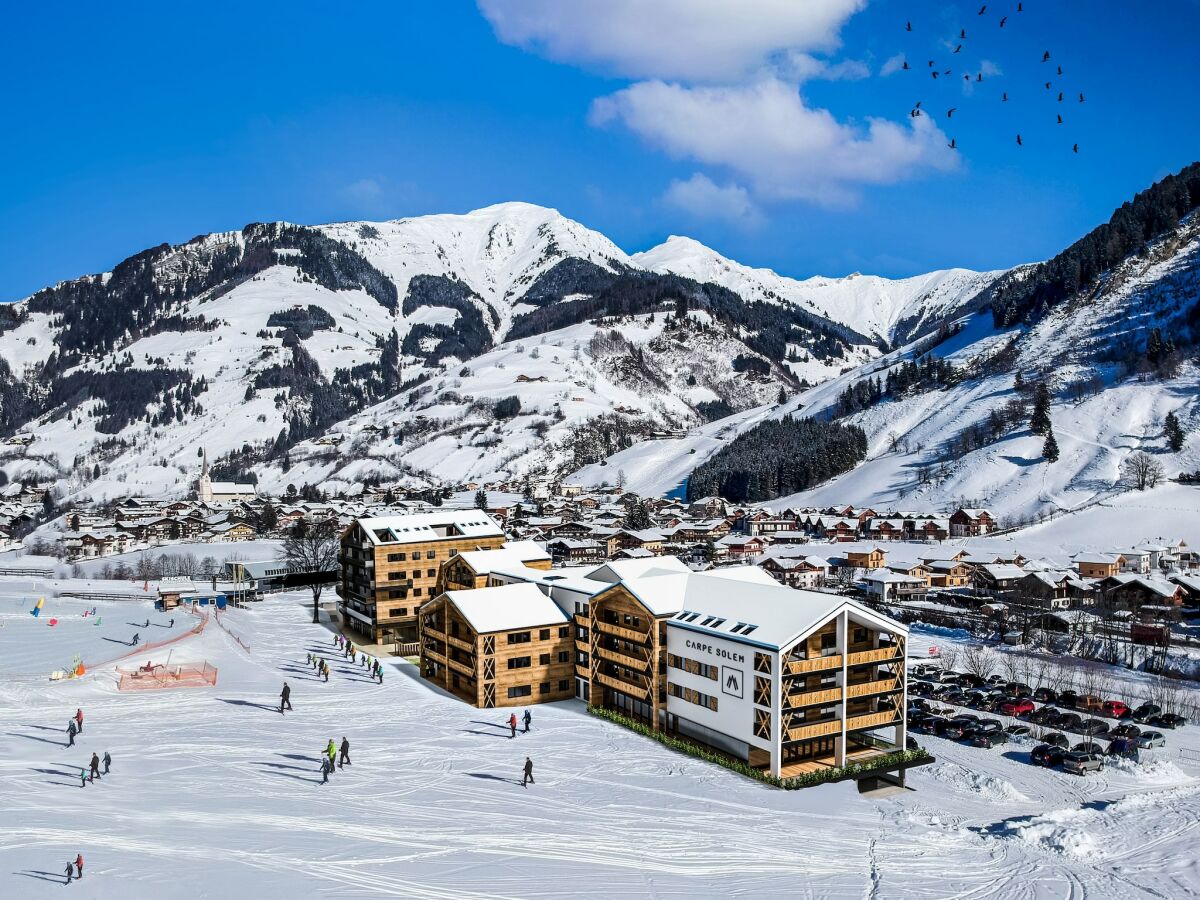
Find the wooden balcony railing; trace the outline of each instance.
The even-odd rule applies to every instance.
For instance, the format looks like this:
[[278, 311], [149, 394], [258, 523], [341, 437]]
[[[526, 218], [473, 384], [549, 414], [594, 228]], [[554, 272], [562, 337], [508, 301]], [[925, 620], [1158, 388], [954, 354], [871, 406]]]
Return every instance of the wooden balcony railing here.
[[650, 662], [627, 654], [620, 651], [597, 645], [594, 652], [600, 657], [639, 672], [647, 671]]
[[446, 664], [453, 670], [470, 677], [474, 678], [476, 673], [473, 667], [467, 664], [461, 662], [451, 657], [446, 657]]
[[633, 629], [597, 620], [594, 628], [602, 633], [612, 635], [623, 639], [641, 643], [647, 643], [650, 638], [650, 632], [641, 632]]
[[899, 719], [899, 714], [897, 710], [886, 710], [886, 711], [851, 717], [847, 719], [846, 725], [848, 730], [876, 727], [896, 723]]
[[842, 667], [842, 657], [839, 653], [834, 655], [825, 656], [790, 662], [785, 665], [784, 670], [785, 675], [798, 675], [838, 668]]
[[575, 673], [578, 678], [591, 679], [591, 672], [589, 667], [576, 663], [575, 666]]
[[847, 698], [856, 698], [881, 693], [901, 690], [901, 681], [897, 678], [887, 678], [846, 686]]
[[622, 692], [631, 696], [643, 698], [648, 702], [651, 700], [652, 690], [648, 687], [629, 682], [598, 672], [592, 676], [593, 684], [597, 683]]
[[786, 740], [793, 741], [805, 740], [839, 733], [841, 729], [841, 719], [836, 719], [827, 721], [785, 729]]
[[472, 643], [461, 639], [450, 634], [446, 634], [444, 639], [449, 644], [470, 653], [476, 652], [476, 646]]
[[887, 647], [852, 653], [848, 655], [847, 664], [851, 666], [884, 662], [898, 658], [903, 654], [903, 646], [897, 644]]
[[809, 706], [823, 705], [840, 701], [842, 697], [842, 691], [840, 687], [811, 691], [798, 691], [785, 695], [786, 707], [792, 709]]
[[421, 655], [444, 665], [447, 663], [447, 657], [441, 652], [427, 645], [426, 645], [421, 648]]

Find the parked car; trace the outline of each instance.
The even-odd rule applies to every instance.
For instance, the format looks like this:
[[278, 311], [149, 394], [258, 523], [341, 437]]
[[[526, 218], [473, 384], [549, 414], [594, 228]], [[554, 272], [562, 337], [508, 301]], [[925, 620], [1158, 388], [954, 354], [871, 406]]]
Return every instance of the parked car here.
[[1147, 703], [1139, 706], [1133, 711], [1133, 717], [1136, 722], [1145, 723], [1151, 718], [1160, 714], [1162, 711], [1160, 707], [1154, 704]]
[[1096, 713], [1102, 710], [1105, 702], [1101, 697], [1094, 695], [1081, 695], [1076, 699], [1075, 708], [1080, 711]]
[[1131, 723], [1123, 723], [1115, 727], [1111, 730], [1110, 735], [1115, 738], [1124, 738], [1135, 739], [1140, 736], [1141, 730], [1138, 726]]
[[926, 725], [926, 731], [935, 735], [944, 735], [947, 727], [949, 726], [950, 719], [944, 716], [932, 716]]
[[1077, 702], [1078, 697], [1077, 692], [1070, 690], [1060, 692], [1058, 699], [1058, 705], [1064, 709], [1070, 709], [1075, 707]]
[[910, 673], [913, 677], [925, 679], [937, 676], [941, 671], [941, 667], [925, 663], [921, 663], [914, 666], [910, 669]]
[[1015, 724], [1009, 726], [1004, 730], [1012, 737], [1027, 737], [1032, 736], [1033, 732], [1032, 728], [1026, 725]]
[[1069, 747], [1069, 741], [1066, 736], [1059, 732], [1051, 732], [1042, 736], [1041, 740], [1043, 744], [1051, 745], [1065, 749]]
[[1092, 736], [1103, 736], [1108, 734], [1110, 730], [1110, 726], [1102, 720], [1096, 719], [1089, 719], [1084, 721], [1079, 729], [1080, 733]]
[[986, 679], [988, 684], [997, 685], [1001, 685], [1005, 684], [1005, 680], [1004, 676], [997, 674], [992, 674]]
[[1000, 711], [1006, 715], [1015, 717], [1032, 713], [1036, 707], [1032, 700], [1027, 697], [1007, 701], [1001, 705]]
[[1187, 719], [1181, 715], [1169, 713], [1165, 713], [1150, 718], [1147, 724], [1159, 728], [1163, 728], [1174, 729], [1187, 724]]
[[1012, 696], [1028, 696], [1032, 694], [1033, 690], [1030, 686], [1024, 683], [1015, 681], [1006, 683], [1005, 687], [1006, 693]]
[[930, 705], [929, 700], [922, 698], [910, 698], [908, 700], [908, 708], [911, 710], [915, 709], [924, 710], [928, 710]]
[[933, 694], [934, 686], [932, 683], [924, 681], [919, 681], [909, 684], [908, 690], [910, 695], [925, 697]]
[[1085, 753], [1090, 752], [1100, 752], [1100, 745], [1096, 742], [1089, 740], [1074, 744], [1070, 749], [1070, 752], [1081, 752]]
[[1003, 730], [997, 731], [984, 731], [975, 733], [971, 739], [971, 745], [977, 747], [988, 749], [1000, 745], [1008, 743], [1009, 737]]
[[965, 704], [971, 706], [980, 706], [989, 700], [987, 693], [981, 690], [973, 690], [966, 693], [964, 697]]
[[951, 719], [947, 725], [944, 732], [945, 736], [953, 738], [961, 738], [974, 726], [978, 723], [979, 719], [976, 715], [962, 714]]
[[1153, 731], [1143, 731], [1136, 739], [1137, 743], [1140, 748], [1147, 749], [1162, 747], [1166, 745], [1165, 737], [1161, 732]]
[[1116, 718], [1120, 719], [1131, 715], [1132, 711], [1128, 705], [1121, 701], [1117, 700], [1108, 700], [1103, 703], [1102, 708], [1103, 714], [1112, 718]]
[[1033, 699], [1038, 702], [1043, 703], [1055, 703], [1058, 699], [1058, 693], [1049, 688], [1037, 688], [1033, 694]]
[[959, 674], [949, 670], [942, 670], [931, 676], [932, 680], [942, 683], [957, 683], [959, 679]]
[[1095, 752], [1072, 752], [1064, 755], [1062, 763], [1064, 770], [1074, 774], [1083, 775], [1089, 772], [1098, 772], [1102, 770], [1104, 765], [1102, 756]]
[[1047, 767], [1052, 767], [1062, 763], [1064, 757], [1064, 753], [1063, 749], [1057, 746], [1049, 744], [1040, 744], [1033, 749], [1030, 754], [1030, 759], [1033, 764]]
[[1061, 719], [1062, 713], [1051, 707], [1044, 706], [1037, 709], [1028, 716], [1028, 720], [1034, 724], [1045, 725], [1049, 727], [1056, 727], [1059, 720]]
[[1064, 713], [1057, 721], [1056, 727], [1063, 730], [1078, 731], [1082, 727], [1083, 719], [1079, 714], [1073, 713]]
[[952, 718], [958, 713], [954, 709], [947, 707], [939, 707], [937, 708], [931, 708], [930, 712], [935, 715], [948, 719]]
[[1110, 742], [1106, 751], [1107, 756], [1116, 756], [1132, 758], [1136, 758], [1138, 754], [1138, 746], [1137, 742], [1131, 739], [1119, 738]]

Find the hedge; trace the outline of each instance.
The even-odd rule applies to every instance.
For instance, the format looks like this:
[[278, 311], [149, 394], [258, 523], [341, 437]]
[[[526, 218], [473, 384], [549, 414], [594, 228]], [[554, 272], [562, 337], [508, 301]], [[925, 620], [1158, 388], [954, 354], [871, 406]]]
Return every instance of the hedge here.
[[899, 751], [842, 767], [831, 767], [788, 778], [779, 778], [749, 765], [742, 761], [708, 749], [685, 739], [662, 732], [613, 711], [589, 705], [588, 712], [595, 717], [620, 725], [680, 753], [715, 764], [757, 781], [786, 790], [793, 790], [847, 779], [903, 764], [923, 764], [933, 761], [933, 757], [924, 749]]

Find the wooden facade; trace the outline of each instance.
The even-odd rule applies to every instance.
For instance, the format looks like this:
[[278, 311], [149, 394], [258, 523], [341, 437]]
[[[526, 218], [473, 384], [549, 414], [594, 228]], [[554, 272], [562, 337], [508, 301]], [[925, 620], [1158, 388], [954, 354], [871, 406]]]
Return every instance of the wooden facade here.
[[661, 714], [666, 702], [666, 622], [669, 616], [656, 617], [622, 585], [618, 584], [592, 599], [588, 624], [590, 672], [590, 701], [592, 705], [619, 712], [658, 728], [661, 724]]

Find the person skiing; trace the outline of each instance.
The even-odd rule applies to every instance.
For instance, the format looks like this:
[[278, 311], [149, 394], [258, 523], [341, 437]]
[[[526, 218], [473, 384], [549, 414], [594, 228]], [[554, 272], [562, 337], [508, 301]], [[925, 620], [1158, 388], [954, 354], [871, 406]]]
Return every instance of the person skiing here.
[[169, 628], [173, 628], [175, 620], [174, 618], [171, 618], [168, 626]]
[[132, 639], [131, 645], [136, 646], [140, 643], [140, 635], [137, 633], [135, 633]]
[[87, 781], [87, 772], [85, 769], [81, 768], [79, 772], [79, 776], [81, 780], [81, 787], [86, 787]]
[[108, 775], [110, 770], [111, 762], [111, 757], [108, 751], [106, 751], [103, 757], [104, 770], [103, 774]]
[[374, 664], [374, 670], [373, 675], [377, 678], [380, 683], [382, 683], [383, 677], [383, 669], [381, 664], [377, 658]]
[[328, 664], [322, 659], [322, 672], [325, 682], [327, 683], [329, 679], [329, 674], [330, 670]]
[[72, 881], [73, 877], [73, 863], [68, 862], [66, 869], [66, 881], [65, 883], [69, 885]]
[[531, 722], [532, 718], [530, 711], [526, 709], [523, 716], [524, 732], [527, 733], [530, 731]]
[[527, 757], [524, 764], [522, 786], [526, 787], [528, 783], [534, 783], [533, 772], [533, 764], [531, 758]]
[[75, 737], [77, 733], [77, 728], [75, 720], [71, 719], [68, 726], [67, 732], [69, 740], [67, 747], [74, 746], [75, 741]]
[[78, 733], [82, 735], [84, 720], [84, 715], [80, 707], [76, 709], [75, 720], [77, 724]]
[[330, 761], [327, 757], [322, 757], [321, 770], [323, 777], [321, 784], [328, 783], [328, 776], [332, 767]]
[[517, 731], [517, 720], [515, 712], [510, 715], [509, 724], [511, 732], [510, 739], [515, 738]]
[[99, 769], [100, 761], [99, 756], [94, 752], [90, 761], [90, 768], [89, 781], [93, 781], [98, 777], [100, 777]]
[[76, 879], [82, 879], [84, 862], [83, 858], [81, 854], [77, 854], [75, 862], [76, 872]]
[[281, 694], [280, 713], [283, 714], [285, 708], [292, 711], [292, 706], [290, 702], [290, 687], [285, 680]]
[[339, 750], [340, 754], [338, 762], [338, 768], [344, 768], [344, 764], [350, 764], [351, 762], [349, 756], [350, 745], [347, 738], [343, 735]]
[[332, 770], [335, 764], [336, 755], [337, 749], [333, 739], [330, 738], [325, 751], [329, 761], [330, 769]]

